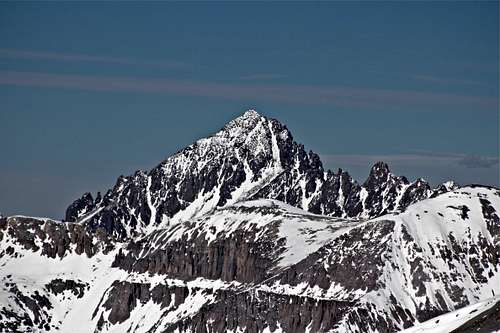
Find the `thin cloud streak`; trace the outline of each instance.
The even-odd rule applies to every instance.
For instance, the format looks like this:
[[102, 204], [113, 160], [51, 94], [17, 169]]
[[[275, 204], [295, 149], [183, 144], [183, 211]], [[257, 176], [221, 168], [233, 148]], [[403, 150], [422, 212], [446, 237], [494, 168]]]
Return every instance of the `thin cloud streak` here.
[[451, 107], [455, 109], [470, 109], [476, 111], [482, 109], [498, 109], [498, 99], [482, 97], [412, 91], [383, 89], [362, 89], [342, 87], [308, 86], [276, 84], [250, 84], [244, 85], [171, 79], [136, 78], [124, 77], [74, 75], [28, 72], [8, 71], [0, 71], [0, 85], [71, 89], [98, 91], [152, 93], [175, 95], [219, 98], [236, 100], [249, 99], [253, 101], [259, 101], [325, 105], [347, 107], [375, 109], [379, 110], [409, 108], [430, 109]]
[[468, 168], [489, 168], [491, 167], [499, 164], [499, 158], [495, 158], [473, 155], [469, 155], [471, 156], [466, 156], [458, 162], [459, 164], [464, 166]]
[[482, 83], [478, 81], [468, 80], [459, 79], [447, 78], [438, 77], [434, 76], [422, 75], [414, 75], [413, 78], [421, 81], [425, 81], [439, 84], [448, 85], [482, 85]]
[[179, 68], [188, 67], [185, 63], [173, 61], [143, 61], [126, 58], [96, 56], [84, 54], [76, 54], [53, 52], [49, 52], [25, 50], [5, 48], [0, 48], [0, 57], [5, 57], [17, 59], [42, 60], [62, 61], [73, 62], [85, 62], [104, 63], [124, 65], [134, 65], [155, 67], [164, 68]]
[[262, 73], [260, 74], [252, 74], [240, 77], [240, 80], [254, 81], [255, 80], [274, 80], [286, 78], [286, 76], [284, 75], [272, 73]]
[[321, 157], [326, 161], [337, 164], [341, 163], [358, 166], [365, 166], [379, 161], [383, 161], [388, 163], [398, 165], [427, 165], [431, 166], [435, 164], [461, 166], [467, 168], [490, 168], [499, 165], [500, 161], [499, 157], [482, 156], [465, 154], [443, 153], [421, 152], [423, 153], [396, 154], [390, 155], [378, 154], [321, 154]]

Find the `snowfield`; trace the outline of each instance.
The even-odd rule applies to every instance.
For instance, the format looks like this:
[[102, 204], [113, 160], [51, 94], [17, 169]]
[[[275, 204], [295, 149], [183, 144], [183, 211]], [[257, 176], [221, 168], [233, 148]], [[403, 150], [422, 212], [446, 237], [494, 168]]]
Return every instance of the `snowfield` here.
[[[458, 329], [472, 319], [483, 314], [494, 307], [499, 305], [500, 297], [495, 297], [462, 308], [452, 312], [441, 315], [425, 322], [403, 331], [405, 333], [447, 333], [452, 331]], [[500, 332], [500, 324], [495, 328], [489, 330], [491, 333]], [[497, 325], [498, 323], [498, 314], [497, 316]]]

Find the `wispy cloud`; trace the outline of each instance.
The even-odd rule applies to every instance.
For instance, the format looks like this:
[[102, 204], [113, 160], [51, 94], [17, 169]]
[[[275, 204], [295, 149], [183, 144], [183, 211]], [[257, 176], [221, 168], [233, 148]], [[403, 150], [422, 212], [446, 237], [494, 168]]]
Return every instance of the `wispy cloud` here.
[[490, 168], [499, 165], [500, 161], [499, 157], [482, 156], [476, 155], [448, 153], [441, 153], [421, 151], [419, 152], [404, 154], [321, 154], [322, 158], [326, 161], [330, 163], [342, 164], [360, 166], [365, 166], [370, 165], [378, 161], [383, 161], [390, 164], [399, 165], [427, 166], [438, 165], [462, 166], [468, 168]]
[[240, 80], [254, 81], [273, 80], [282, 79], [286, 77], [285, 75], [273, 73], [262, 73], [258, 74], [252, 74], [240, 77]]
[[413, 78], [414, 79], [418, 80], [423, 81], [445, 85], [482, 85], [482, 83], [478, 81], [461, 79], [447, 78], [433, 76], [425, 75], [414, 75]]
[[448, 108], [454, 110], [462, 109], [471, 110], [489, 110], [498, 108], [498, 99], [483, 97], [401, 90], [379, 89], [363, 89], [334, 86], [293, 85], [277, 84], [249, 84], [241, 85], [215, 82], [193, 81], [170, 79], [76, 75], [10, 71], [0, 71], [0, 84], [4, 85], [103, 91], [153, 93], [187, 96], [210, 97], [225, 99], [276, 102], [281, 102], [299, 104], [315, 104], [344, 107], [363, 108], [371, 110], [404, 110], [408, 108], [426, 110], [426, 109], [441, 110]]
[[470, 155], [462, 158], [458, 163], [468, 168], [489, 168], [495, 166], [499, 164], [499, 158], [487, 157], [474, 155]]
[[145, 61], [134, 59], [118, 57], [110, 57], [73, 53], [50, 52], [4, 48], [0, 48], [0, 57], [17, 59], [40, 60], [62, 61], [71, 62], [86, 62], [103, 63], [124, 65], [145, 66], [167, 68], [182, 68], [188, 66], [184, 63], [175, 61]]

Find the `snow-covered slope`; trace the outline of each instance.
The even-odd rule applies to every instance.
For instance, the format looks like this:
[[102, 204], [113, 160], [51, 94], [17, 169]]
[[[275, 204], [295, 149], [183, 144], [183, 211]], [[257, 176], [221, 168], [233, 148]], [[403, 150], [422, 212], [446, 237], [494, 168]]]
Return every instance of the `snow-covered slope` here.
[[405, 333], [429, 333], [472, 332], [489, 332], [493, 333], [500, 332], [500, 295], [462, 308], [442, 315], [403, 331]]
[[[76, 316], [87, 307], [95, 307], [103, 292], [99, 284], [113, 279], [110, 264], [117, 246], [104, 234], [89, 234], [82, 226], [45, 219], [16, 216], [0, 219], [0, 332], [27, 332], [60, 331], [69, 316]], [[80, 327], [90, 327], [90, 321], [83, 320]]]
[[[344, 220], [311, 214], [278, 201], [268, 200], [256, 200], [240, 203], [188, 222], [157, 230], [142, 238], [126, 244], [117, 243], [107, 238], [105, 234], [95, 236], [86, 232], [81, 224], [24, 217], [11, 217], [0, 219], [0, 280], [2, 284], [0, 295], [0, 331], [24, 332], [42, 330], [68, 332], [124, 332], [131, 328], [135, 332], [159, 331], [173, 327], [197, 314], [202, 306], [220, 301], [222, 292], [234, 294], [301, 260], [318, 249], [347, 224]], [[350, 221], [347, 225], [352, 226], [357, 223]]]
[[[259, 281], [277, 271], [300, 261], [332, 239], [338, 231], [355, 226], [358, 222], [311, 214], [278, 201], [262, 199], [253, 201], [248, 201], [217, 210], [212, 213], [185, 223], [178, 224], [166, 229], [159, 229], [138, 240], [129, 242], [127, 248], [117, 256], [116, 265], [130, 271], [172, 274], [180, 278], [194, 278], [200, 276], [231, 281], [250, 282]], [[186, 266], [184, 259], [187, 255], [191, 262]], [[159, 261], [164, 263], [156, 265]]]
[[56, 332], [244, 332], [395, 332], [470, 304], [478, 304], [500, 294], [499, 228], [500, 192], [497, 188], [465, 187], [411, 205], [402, 213], [389, 214], [369, 220], [348, 220], [313, 214], [276, 200], [263, 199], [239, 202], [187, 221], [157, 229], [139, 238], [120, 244], [104, 234], [95, 235], [86, 231], [81, 224], [16, 217], [0, 219], [0, 279], [2, 286], [0, 297], [0, 330], [24, 332], [33, 327]]
[[224, 207], [243, 200], [263, 198], [276, 199], [313, 213], [339, 217], [368, 218], [403, 209], [412, 203], [453, 188], [454, 185], [440, 187], [433, 191], [425, 180], [419, 179], [411, 183], [404, 177], [398, 177], [391, 174], [387, 165], [381, 162], [374, 165], [367, 180], [360, 186], [347, 172], [340, 170], [336, 173], [324, 170], [319, 156], [312, 152], [307, 153], [302, 145], [295, 142], [289, 130], [277, 120], [264, 117], [253, 110], [249, 110], [239, 117], [231, 121], [213, 136], [201, 139], [170, 157], [148, 172], [138, 171], [133, 175], [119, 178], [115, 186], [102, 197], [99, 193], [95, 199], [88, 192], [70, 205], [66, 212], [66, 220], [84, 222], [91, 231], [101, 227], [108, 233], [124, 239], [147, 233], [156, 228], [174, 224], [204, 215], [217, 207]]
[[364, 222], [337, 235], [317, 251], [304, 260], [290, 267], [283, 273], [263, 283], [259, 288], [263, 291], [324, 300], [351, 302], [349, 308], [341, 318], [326, 323], [326, 328], [341, 332], [362, 332], [395, 331], [447, 312], [500, 294], [499, 229], [498, 209], [500, 205], [500, 190], [480, 187], [466, 187], [411, 205], [404, 213], [387, 215]]

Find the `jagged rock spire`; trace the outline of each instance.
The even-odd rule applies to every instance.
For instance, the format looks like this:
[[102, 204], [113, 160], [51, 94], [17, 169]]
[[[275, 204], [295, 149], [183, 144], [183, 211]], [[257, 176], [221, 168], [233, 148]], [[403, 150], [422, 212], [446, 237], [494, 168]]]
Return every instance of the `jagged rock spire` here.
[[373, 165], [371, 169], [368, 177], [364, 184], [364, 186], [369, 188], [372, 187], [380, 185], [384, 183], [388, 180], [390, 173], [389, 167], [386, 163], [379, 161]]

